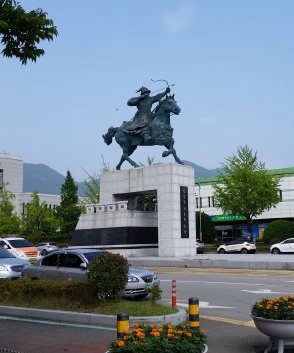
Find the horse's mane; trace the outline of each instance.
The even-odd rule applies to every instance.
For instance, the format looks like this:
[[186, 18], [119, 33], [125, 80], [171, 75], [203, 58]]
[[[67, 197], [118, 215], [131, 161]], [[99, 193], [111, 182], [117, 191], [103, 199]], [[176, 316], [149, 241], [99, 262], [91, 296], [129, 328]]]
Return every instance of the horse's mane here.
[[174, 101], [174, 95], [170, 95], [172, 96], [167, 96], [163, 99], [158, 102], [158, 104], [153, 111], [153, 112], [155, 115], [158, 111], [161, 105], [166, 101], [170, 99], [173, 99]]

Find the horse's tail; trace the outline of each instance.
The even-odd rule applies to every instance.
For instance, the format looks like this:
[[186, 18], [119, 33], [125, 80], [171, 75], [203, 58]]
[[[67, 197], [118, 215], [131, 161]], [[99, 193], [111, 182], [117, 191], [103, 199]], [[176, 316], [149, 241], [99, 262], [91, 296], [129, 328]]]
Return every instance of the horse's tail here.
[[105, 143], [108, 145], [110, 145], [112, 143], [112, 139], [114, 136], [118, 128], [111, 127], [107, 130], [109, 131], [105, 134], [101, 136], [103, 137]]

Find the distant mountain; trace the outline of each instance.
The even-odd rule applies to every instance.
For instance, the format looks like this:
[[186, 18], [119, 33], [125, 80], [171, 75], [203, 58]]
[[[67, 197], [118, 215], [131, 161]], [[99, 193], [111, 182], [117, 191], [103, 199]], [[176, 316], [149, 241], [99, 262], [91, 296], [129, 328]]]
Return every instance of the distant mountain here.
[[[38, 193], [56, 195], [60, 195], [61, 187], [66, 177], [44, 164], [38, 164], [24, 163], [24, 171], [23, 169], [24, 177], [24, 192], [32, 192], [37, 191]], [[84, 196], [83, 187], [84, 183], [82, 182], [77, 183], [78, 187], [78, 196]]]
[[[61, 187], [65, 180], [65, 176], [59, 173], [53, 169], [44, 164], [40, 164], [24, 163], [24, 192], [31, 192], [36, 191], [43, 194], [59, 195], [60, 193]], [[191, 166], [195, 171], [195, 176], [200, 178], [207, 177], [217, 176], [219, 174], [220, 168], [212, 169], [211, 170], [197, 165], [189, 161], [182, 161], [187, 165]], [[84, 182], [77, 182], [78, 188], [78, 196], [84, 196]]]
[[205, 168], [201, 166], [199, 166], [189, 161], [187, 161], [183, 160], [184, 164], [192, 167], [193, 168], [194, 168], [196, 178], [201, 178], [218, 176], [219, 174], [222, 170], [222, 168], [208, 169]]

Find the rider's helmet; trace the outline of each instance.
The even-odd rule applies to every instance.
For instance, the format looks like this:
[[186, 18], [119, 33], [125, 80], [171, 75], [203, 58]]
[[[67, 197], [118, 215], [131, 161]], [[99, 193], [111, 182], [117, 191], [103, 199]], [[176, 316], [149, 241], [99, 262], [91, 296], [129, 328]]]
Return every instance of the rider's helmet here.
[[146, 93], [151, 93], [151, 91], [147, 88], [143, 86], [141, 88], [137, 90], [137, 92], [141, 92], [141, 96], [142, 95]]

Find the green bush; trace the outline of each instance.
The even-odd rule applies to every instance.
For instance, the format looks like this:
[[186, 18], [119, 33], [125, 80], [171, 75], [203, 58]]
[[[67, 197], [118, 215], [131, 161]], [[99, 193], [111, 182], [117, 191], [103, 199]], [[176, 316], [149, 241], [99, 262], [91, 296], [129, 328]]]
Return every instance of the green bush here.
[[272, 244], [294, 236], [294, 223], [286, 220], [277, 220], [270, 223], [265, 230], [263, 239], [266, 244]]
[[70, 302], [71, 307], [76, 307], [84, 305], [89, 302], [97, 301], [97, 297], [91, 288], [90, 285], [84, 282], [70, 282], [50, 280], [41, 280], [19, 279], [15, 281], [6, 281], [4, 280], [0, 281], [0, 303], [3, 305], [12, 298], [17, 302], [21, 303], [25, 302], [28, 307], [31, 303], [42, 302], [44, 306], [53, 304], [55, 306], [61, 308], [65, 306], [68, 307]]
[[128, 264], [127, 259], [120, 255], [116, 254], [109, 253], [96, 258], [96, 259], [89, 264], [88, 269], [88, 280], [91, 286], [95, 289], [98, 294], [99, 298], [115, 298], [119, 296], [120, 292], [124, 289], [127, 282], [128, 268]]

